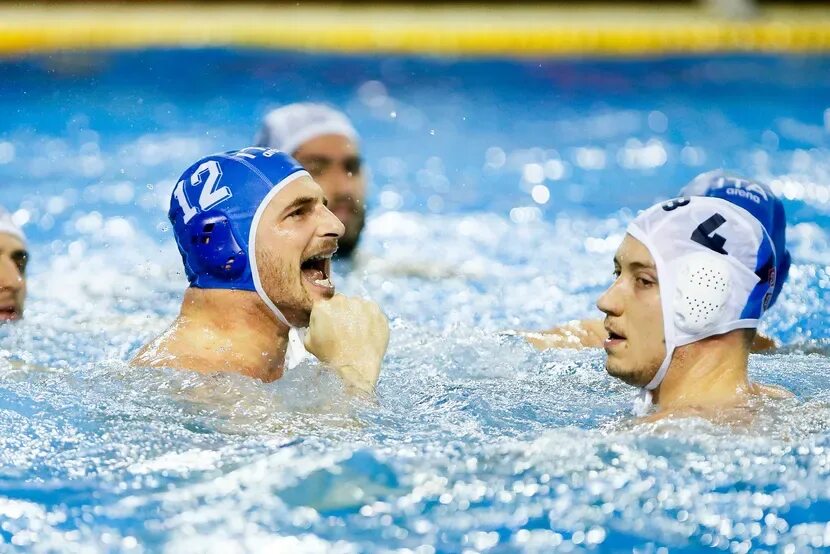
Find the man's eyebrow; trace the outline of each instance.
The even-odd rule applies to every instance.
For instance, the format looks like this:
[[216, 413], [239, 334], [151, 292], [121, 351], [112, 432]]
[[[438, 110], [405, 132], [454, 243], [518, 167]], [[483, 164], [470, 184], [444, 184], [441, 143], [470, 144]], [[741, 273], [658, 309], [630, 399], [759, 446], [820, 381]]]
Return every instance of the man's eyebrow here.
[[27, 256], [29, 254], [27, 250], [23, 248], [15, 248], [9, 251], [1, 247], [0, 248], [0, 255], [4, 254], [8, 252], [8, 256], [18, 256], [22, 255]]
[[656, 269], [655, 263], [648, 262], [650, 263], [635, 261], [628, 264], [632, 269]]
[[298, 161], [308, 163], [312, 162], [321, 163], [330, 163], [334, 161], [334, 159], [330, 157], [319, 155], [309, 154], [311, 155], [300, 155], [297, 157]]
[[304, 196], [302, 197], [298, 197], [285, 208], [284, 208], [283, 212], [287, 212], [300, 207], [306, 206], [311, 204], [315, 204], [320, 198], [308, 196]]
[[649, 262], [634, 261], [624, 264], [620, 261], [619, 257], [615, 256], [613, 260], [615, 267], [621, 267], [625, 265], [629, 267], [634, 270], [643, 269], [656, 269], [656, 267], [653, 263]]

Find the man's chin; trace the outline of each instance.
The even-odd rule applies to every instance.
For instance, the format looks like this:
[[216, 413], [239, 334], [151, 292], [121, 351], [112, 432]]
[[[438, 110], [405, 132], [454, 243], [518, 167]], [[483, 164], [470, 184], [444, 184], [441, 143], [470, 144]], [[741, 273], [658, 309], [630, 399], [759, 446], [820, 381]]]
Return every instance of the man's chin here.
[[640, 387], [644, 386], [646, 383], [642, 382], [642, 372], [619, 360], [615, 360], [609, 357], [606, 363], [606, 372], [611, 376], [624, 382], [629, 385]]

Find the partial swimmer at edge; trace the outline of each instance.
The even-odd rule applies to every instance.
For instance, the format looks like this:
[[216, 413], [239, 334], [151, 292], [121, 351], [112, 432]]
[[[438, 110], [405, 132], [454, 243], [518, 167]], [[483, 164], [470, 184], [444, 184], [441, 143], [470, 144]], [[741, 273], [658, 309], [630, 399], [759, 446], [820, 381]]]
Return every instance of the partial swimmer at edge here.
[[389, 338], [388, 322], [376, 303], [336, 294], [331, 278], [330, 260], [344, 231], [342, 223], [328, 210], [321, 188], [291, 156], [273, 149], [252, 147], [203, 157], [184, 172], [172, 193], [169, 215], [190, 286], [185, 293], [180, 314], [167, 330], [140, 350], [130, 363], [135, 366], [167, 367], [205, 372], [238, 372], [270, 383], [301, 361], [307, 350], [338, 373], [350, 390], [366, 393], [374, 391]]
[[26, 238], [21, 228], [13, 222], [11, 216], [4, 208], [0, 207], [0, 323], [7, 323], [17, 321], [23, 318], [27, 289], [26, 271], [29, 255], [26, 245]]

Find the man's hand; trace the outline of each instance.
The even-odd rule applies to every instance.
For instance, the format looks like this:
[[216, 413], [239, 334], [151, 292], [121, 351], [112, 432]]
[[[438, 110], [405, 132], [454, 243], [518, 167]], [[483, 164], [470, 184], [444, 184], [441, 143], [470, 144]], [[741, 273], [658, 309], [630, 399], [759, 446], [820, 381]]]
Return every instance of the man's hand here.
[[389, 330], [387, 318], [375, 303], [367, 300], [336, 295], [332, 299], [318, 302], [313, 307], [304, 343], [307, 350], [321, 361], [335, 369], [347, 385], [363, 392], [372, 392], [379, 376], [382, 361], [388, 344]]

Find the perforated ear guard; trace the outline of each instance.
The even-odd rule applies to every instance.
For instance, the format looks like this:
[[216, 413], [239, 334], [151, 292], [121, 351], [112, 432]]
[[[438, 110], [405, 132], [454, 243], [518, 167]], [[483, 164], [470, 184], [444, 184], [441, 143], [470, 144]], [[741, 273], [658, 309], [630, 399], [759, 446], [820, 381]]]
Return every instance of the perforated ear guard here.
[[724, 256], [702, 252], [695, 252], [678, 260], [679, 265], [677, 274], [676, 295], [674, 302], [674, 321], [676, 328], [691, 335], [698, 335], [707, 331], [710, 326], [720, 321], [731, 291], [732, 279], [729, 265]]
[[237, 239], [227, 216], [220, 214], [201, 213], [195, 216], [189, 225], [191, 248], [192, 257], [199, 266], [200, 273], [208, 273], [217, 278], [232, 280], [238, 278], [245, 272], [247, 259], [247, 255]]

